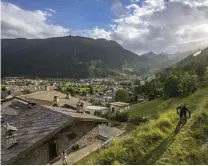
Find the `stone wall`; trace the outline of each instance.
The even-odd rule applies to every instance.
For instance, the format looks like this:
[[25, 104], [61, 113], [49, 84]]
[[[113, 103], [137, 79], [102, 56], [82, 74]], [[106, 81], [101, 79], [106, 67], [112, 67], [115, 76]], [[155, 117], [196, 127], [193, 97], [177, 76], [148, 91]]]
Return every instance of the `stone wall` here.
[[[55, 135], [53, 137], [53, 141], [54, 139], [56, 141], [57, 155], [60, 156], [62, 151], [66, 149], [69, 153], [72, 149], [72, 146], [81, 138], [87, 133], [92, 130], [92, 129], [98, 125], [96, 122], [90, 121], [92, 122], [84, 121], [76, 121]], [[52, 138], [51, 138], [44, 143], [43, 143], [39, 146], [29, 152], [25, 155], [20, 158], [11, 164], [18, 165], [44, 165], [49, 163], [51, 161], [49, 161], [48, 142], [50, 142], [52, 139]], [[74, 139], [70, 140], [69, 140], [67, 135], [72, 132], [74, 132], [76, 133], [76, 137]]]
[[[64, 131], [60, 132], [57, 140], [57, 144], [58, 154], [60, 155], [63, 150], [68, 150], [66, 151], [70, 152], [73, 145], [82, 137], [87, 133], [93, 129], [96, 125], [96, 123], [94, 122], [89, 122], [85, 121], [87, 122], [76, 122], [71, 125], [63, 130]], [[76, 134], [76, 138], [72, 140], [68, 140], [67, 134], [72, 133], [70, 132], [75, 132]]]
[[12, 164], [13, 165], [44, 165], [48, 163], [49, 158], [47, 154], [48, 154], [48, 148], [47, 144], [43, 144], [39, 146], [26, 155], [23, 156]]
[[83, 146], [91, 144], [99, 134], [99, 126], [97, 126], [95, 127], [81, 138], [82, 139], [80, 139], [75, 143], [77, 144], [81, 147], [83, 147]]

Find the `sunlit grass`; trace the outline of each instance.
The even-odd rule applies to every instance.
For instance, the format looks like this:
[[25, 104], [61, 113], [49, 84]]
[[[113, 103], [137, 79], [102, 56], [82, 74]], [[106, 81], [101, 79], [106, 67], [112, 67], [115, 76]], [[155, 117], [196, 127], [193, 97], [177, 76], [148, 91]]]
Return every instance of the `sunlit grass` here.
[[150, 102], [139, 105], [136, 107], [129, 110], [128, 109], [128, 114], [130, 118], [138, 117], [149, 116], [153, 116], [157, 114], [158, 113], [157, 106], [164, 102], [164, 100], [162, 99], [155, 99], [157, 100], [150, 101]]
[[201, 54], [201, 51], [198, 51], [194, 53], [193, 56], [197, 56]]
[[[204, 135], [207, 131], [208, 125], [207, 101], [208, 93], [208, 88], [200, 89], [190, 96], [185, 98], [177, 99], [178, 98], [170, 99], [165, 101], [160, 99], [143, 104], [132, 110], [128, 113], [131, 117], [138, 116], [153, 115], [157, 109], [160, 113], [158, 119], [155, 121], [151, 121], [140, 126], [136, 127], [136, 129], [131, 132], [126, 139], [116, 139], [112, 146], [106, 149], [101, 149], [96, 152], [91, 154], [76, 164], [208, 164], [207, 149], [203, 150], [200, 148], [205, 141]], [[174, 134], [174, 130], [178, 120], [178, 116], [176, 113], [176, 108], [182, 101], [191, 108], [192, 116], [187, 123], [178, 134]]]

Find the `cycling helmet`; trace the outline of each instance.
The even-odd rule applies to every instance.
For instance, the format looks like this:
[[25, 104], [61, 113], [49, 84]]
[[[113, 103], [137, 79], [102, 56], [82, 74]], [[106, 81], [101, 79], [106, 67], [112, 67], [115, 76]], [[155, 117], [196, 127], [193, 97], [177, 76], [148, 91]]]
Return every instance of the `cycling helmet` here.
[[180, 105], [181, 109], [182, 108], [185, 106], [182, 102]]

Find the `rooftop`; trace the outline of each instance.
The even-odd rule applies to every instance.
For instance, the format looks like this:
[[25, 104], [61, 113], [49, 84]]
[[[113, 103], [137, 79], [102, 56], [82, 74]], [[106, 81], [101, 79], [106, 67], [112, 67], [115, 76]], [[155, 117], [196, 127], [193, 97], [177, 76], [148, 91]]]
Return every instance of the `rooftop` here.
[[[72, 97], [69, 99], [67, 99], [67, 95], [58, 91], [54, 90], [50, 91], [43, 91], [29, 94], [18, 96], [17, 97], [17, 98], [33, 102], [37, 103], [39, 101], [44, 101], [49, 103], [51, 104], [42, 104], [45, 105], [52, 105], [53, 99], [54, 101], [54, 96], [58, 96], [59, 100], [59, 104], [62, 106], [66, 104], [71, 106], [75, 108], [76, 108], [76, 105], [79, 100], [79, 98]], [[84, 103], [84, 107], [86, 107], [90, 105], [90, 103], [85, 101], [81, 101]]]
[[[16, 115], [4, 122], [4, 123], [8, 123], [12, 126], [14, 126], [18, 129], [17, 132], [17, 138], [18, 144], [8, 149], [2, 145], [1, 154], [1, 160], [2, 164], [8, 164], [14, 160], [19, 156], [24, 155], [24, 151], [29, 149], [36, 145], [39, 142], [45, 139], [47, 135], [53, 134], [59, 129], [63, 127], [64, 127], [64, 125], [73, 121], [73, 118], [69, 116], [64, 115], [64, 114], [53, 111], [47, 108], [43, 107], [39, 105], [37, 105], [31, 108], [23, 107], [22, 108], [21, 113], [17, 113]], [[12, 108], [14, 103], [10, 103], [12, 104], [8, 106], [8, 108]], [[6, 115], [7, 110], [3, 110], [6, 108], [2, 108], [2, 109]], [[4, 118], [4, 114], [2, 114], [3, 119]], [[17, 110], [14, 107], [13, 110]], [[3, 135], [3, 133], [0, 134]]]
[[128, 106], [129, 104], [130, 103], [120, 102], [114, 102], [110, 103], [111, 105], [120, 106]]
[[107, 122], [107, 119], [102, 118], [97, 116], [95, 116], [85, 113], [76, 113], [76, 111], [71, 109], [65, 108], [56, 107], [50, 106], [44, 106], [58, 112], [62, 113], [66, 115], [68, 115], [74, 118], [86, 121], [88, 120], [93, 121]]
[[99, 135], [104, 137], [108, 139], [110, 139], [114, 137], [116, 137], [124, 133], [125, 131], [126, 130], [122, 130], [115, 127], [112, 127], [104, 125], [100, 125], [98, 126], [99, 128]]
[[58, 96], [60, 98], [66, 98], [66, 94], [64, 94], [58, 91], [53, 90], [51, 91], [44, 91], [33, 93], [28, 94], [24, 95], [17, 96], [19, 97], [17, 98], [26, 99], [34, 99], [48, 101], [53, 101], [54, 97], [54, 96]]
[[86, 109], [97, 110], [104, 110], [109, 109], [107, 107], [97, 106], [90, 106], [86, 107]]
[[[1, 160], [2, 164], [10, 164], [18, 158], [22, 156], [29, 150], [34, 148], [44, 141], [48, 140], [48, 139], [68, 125], [75, 120], [78, 119], [82, 121], [94, 121], [105, 122], [108, 120], [87, 114], [81, 114], [73, 112], [73, 110], [69, 109], [60, 108], [54, 107], [45, 107], [40, 105], [36, 105], [29, 107], [27, 103], [14, 99], [5, 103], [1, 110], [2, 114], [3, 121], [2, 125], [3, 127], [6, 123], [17, 128], [17, 139], [18, 143], [14, 146], [8, 149], [3, 145], [1, 145]], [[4, 130], [2, 127], [1, 134], [2, 135], [4, 134]]]

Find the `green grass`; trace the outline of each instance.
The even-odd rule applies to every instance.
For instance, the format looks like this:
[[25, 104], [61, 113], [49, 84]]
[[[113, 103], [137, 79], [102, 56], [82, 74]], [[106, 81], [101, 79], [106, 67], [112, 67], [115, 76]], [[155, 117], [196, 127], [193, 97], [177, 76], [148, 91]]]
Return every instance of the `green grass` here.
[[207, 140], [208, 138], [208, 91], [206, 88], [204, 91], [200, 90], [194, 95], [193, 95], [186, 99], [186, 102], [189, 102], [190, 106], [194, 107], [194, 112], [192, 117], [188, 124], [185, 126], [175, 138], [174, 142], [171, 144], [168, 150], [164, 152], [156, 162], [156, 164], [181, 164], [185, 165], [194, 164], [204, 164], [204, 165], [208, 164], [208, 148], [203, 148], [203, 145], [208, 144]]
[[139, 105], [136, 107], [129, 110], [128, 109], [128, 114], [130, 118], [138, 117], [149, 116], [153, 116], [158, 114], [158, 111], [157, 106], [164, 102], [164, 100], [162, 99], [157, 99], [152, 101]]
[[130, 122], [122, 122], [124, 123], [120, 123], [120, 125], [116, 126], [118, 128], [124, 130], [126, 130], [126, 134], [128, 131], [128, 133], [135, 129], [136, 129], [137, 125]]
[[4, 84], [0, 84], [0, 88], [2, 88], [6, 86]]
[[[139, 111], [142, 108], [148, 110], [150, 113], [156, 110], [160, 112], [159, 118], [155, 121], [151, 121], [142, 125], [137, 127], [126, 137], [122, 139], [118, 138], [114, 140], [112, 145], [105, 149], [101, 149], [91, 154], [80, 161], [76, 164], [99, 164], [103, 165], [108, 164], [147, 164], [208, 164], [208, 158], [206, 154], [208, 153], [207, 147], [203, 151], [201, 148], [205, 141], [208, 126], [208, 115], [207, 111], [208, 107], [208, 88], [198, 90], [192, 95], [185, 98], [177, 99], [178, 98], [171, 99], [164, 101], [159, 100], [151, 101], [149, 107], [147, 103], [139, 106]], [[176, 107], [179, 103], [183, 102], [191, 109], [192, 115], [191, 119], [189, 119], [186, 125], [177, 134], [173, 132], [178, 121], [178, 117], [176, 113]], [[132, 115], [141, 116], [137, 111], [138, 107], [137, 108]]]

